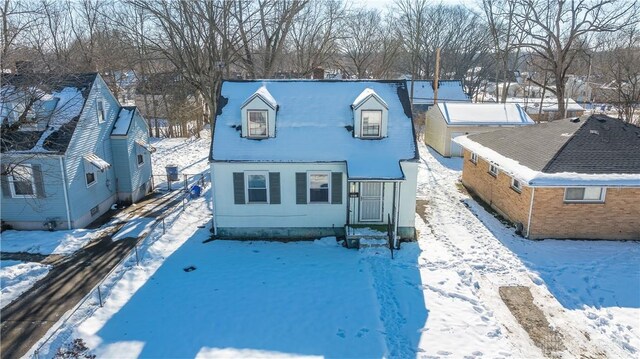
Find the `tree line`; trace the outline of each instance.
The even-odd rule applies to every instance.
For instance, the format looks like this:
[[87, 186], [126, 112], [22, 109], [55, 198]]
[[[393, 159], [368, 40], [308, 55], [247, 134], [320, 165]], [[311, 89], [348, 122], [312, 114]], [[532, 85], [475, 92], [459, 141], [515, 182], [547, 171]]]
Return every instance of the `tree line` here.
[[[342, 78], [398, 78], [431, 79], [435, 73], [435, 53], [440, 48], [440, 79], [463, 79], [468, 93], [475, 94], [490, 82], [512, 82], [516, 70], [526, 71], [528, 80], [557, 96], [561, 115], [564, 111], [568, 74], [584, 76], [589, 81], [609, 83], [617, 100], [631, 104], [622, 117], [631, 120], [640, 98], [640, 36], [638, 2], [631, 0], [479, 0], [476, 6], [446, 5], [424, 0], [394, 0], [384, 9], [374, 9], [340, 0], [183, 0], [2, 0], [0, 7], [2, 25], [0, 66], [3, 70], [62, 73], [67, 72], [100, 72], [118, 98], [126, 97], [127, 83], [136, 83], [136, 103], [147, 110], [146, 117], [169, 117], [178, 122], [180, 135], [188, 131], [187, 123], [195, 123], [194, 133], [215, 119], [221, 80], [241, 78], [310, 78], [317, 67]], [[506, 90], [498, 100], [506, 101]]]

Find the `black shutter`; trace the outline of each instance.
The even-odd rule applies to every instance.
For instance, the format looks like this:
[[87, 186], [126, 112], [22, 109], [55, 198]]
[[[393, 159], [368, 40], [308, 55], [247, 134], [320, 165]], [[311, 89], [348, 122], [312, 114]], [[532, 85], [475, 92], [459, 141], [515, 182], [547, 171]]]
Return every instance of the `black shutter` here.
[[245, 204], [245, 200], [244, 177], [244, 173], [240, 172], [233, 172], [233, 182], [234, 186], [233, 190], [234, 194], [234, 204]]
[[303, 173], [296, 173], [296, 204], [307, 204], [307, 186], [306, 179], [307, 176], [305, 172], [301, 172]]
[[281, 195], [280, 176], [280, 172], [269, 172], [269, 184], [270, 204], [281, 204]]
[[342, 172], [331, 172], [331, 204], [342, 204]]
[[[35, 185], [36, 193], [36, 197], [39, 198], [45, 198], [46, 196], [43, 178], [43, 174], [40, 165], [34, 165], [36, 164], [32, 165], [33, 178]], [[62, 184], [65, 185], [67, 184]]]
[[[0, 178], [2, 191], [3, 197], [11, 197], [11, 191], [10, 191], [8, 175], [2, 175]], [[2, 169], [2, 172], [8, 171], [8, 166], [2, 166], [1, 171]]]

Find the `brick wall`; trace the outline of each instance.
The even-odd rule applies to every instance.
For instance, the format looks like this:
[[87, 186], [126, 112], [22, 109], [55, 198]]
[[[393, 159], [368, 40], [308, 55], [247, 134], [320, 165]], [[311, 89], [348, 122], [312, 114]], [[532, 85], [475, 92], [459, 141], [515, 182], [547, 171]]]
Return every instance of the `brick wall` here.
[[606, 188], [605, 203], [564, 203], [564, 188], [536, 188], [535, 193], [530, 238], [574, 238], [597, 239], [631, 239], [640, 240], [640, 188]]
[[[604, 203], [564, 203], [564, 188], [543, 188], [537, 187], [535, 191], [529, 238], [543, 238], [625, 239], [640, 240], [640, 188], [607, 188]], [[527, 233], [527, 225], [531, 200], [532, 188], [523, 185], [522, 192], [518, 193], [512, 189], [510, 176], [499, 171], [497, 178], [488, 173], [489, 163], [480, 157], [477, 164], [470, 162], [470, 152], [465, 149], [462, 182], [467, 188], [475, 193], [494, 209], [512, 222], [519, 222], [523, 224], [525, 233]]]
[[520, 194], [511, 187], [511, 177], [499, 170], [496, 178], [489, 173], [489, 163], [479, 157], [476, 165], [470, 161], [470, 152], [464, 149], [464, 160], [462, 182], [467, 188], [475, 193], [494, 209], [512, 222], [519, 222], [523, 224], [526, 233], [531, 195], [531, 188], [523, 186]]

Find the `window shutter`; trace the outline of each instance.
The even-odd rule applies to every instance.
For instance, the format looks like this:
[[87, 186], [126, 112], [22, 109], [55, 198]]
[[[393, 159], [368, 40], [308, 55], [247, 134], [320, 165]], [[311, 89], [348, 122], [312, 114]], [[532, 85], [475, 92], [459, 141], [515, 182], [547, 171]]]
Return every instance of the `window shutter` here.
[[[9, 180], [7, 175], [2, 175], [0, 178], [3, 197], [11, 197], [11, 191], [9, 185]], [[2, 166], [2, 172], [8, 171], [8, 170], [7, 166]]]
[[240, 172], [233, 172], [234, 194], [234, 204], [245, 204], [245, 200], [244, 177], [244, 173]]
[[307, 204], [307, 184], [306, 182], [307, 174], [304, 172], [300, 173], [296, 173], [296, 204]]
[[342, 204], [342, 172], [332, 172], [331, 177], [331, 204]]
[[[45, 198], [46, 196], [43, 178], [42, 170], [40, 165], [34, 165], [36, 164], [32, 165], [33, 178], [35, 185], [36, 193], [36, 197], [39, 198]], [[65, 184], [63, 183], [63, 185], [67, 185]]]
[[270, 197], [270, 204], [281, 204], [281, 195], [280, 176], [280, 172], [269, 172], [269, 183], [270, 189], [269, 187]]

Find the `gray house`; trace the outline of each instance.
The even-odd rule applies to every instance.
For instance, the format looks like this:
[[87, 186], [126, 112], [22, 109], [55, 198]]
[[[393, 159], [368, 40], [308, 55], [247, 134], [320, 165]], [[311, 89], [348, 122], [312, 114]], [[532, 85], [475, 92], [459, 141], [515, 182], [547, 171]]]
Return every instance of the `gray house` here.
[[2, 132], [0, 149], [2, 154], [1, 188], [2, 192], [1, 221], [17, 229], [68, 229], [85, 227], [104, 213], [116, 202], [136, 202], [152, 190], [150, 150], [147, 125], [135, 107], [122, 107], [99, 75], [94, 73], [59, 76], [40, 76], [32, 74], [3, 74], [0, 100]]

